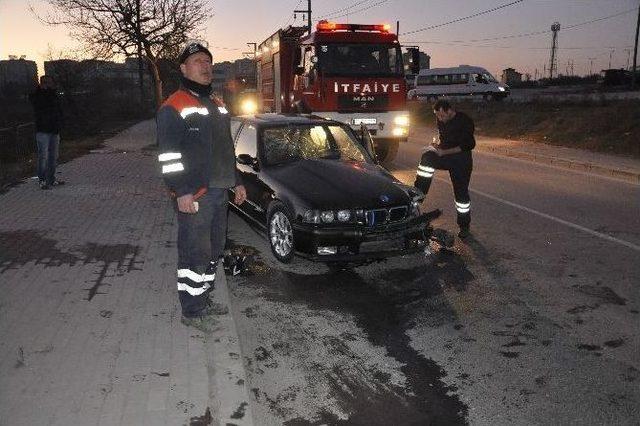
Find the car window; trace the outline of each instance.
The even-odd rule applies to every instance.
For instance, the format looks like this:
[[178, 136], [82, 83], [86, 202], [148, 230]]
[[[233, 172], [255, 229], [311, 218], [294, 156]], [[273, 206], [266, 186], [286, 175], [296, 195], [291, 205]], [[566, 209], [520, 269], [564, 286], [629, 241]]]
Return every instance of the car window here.
[[242, 154], [247, 154], [254, 158], [258, 157], [257, 156], [257, 132], [255, 126], [246, 124], [242, 129], [240, 134], [237, 139], [236, 144], [235, 153], [236, 157]]
[[265, 162], [268, 166], [306, 159], [329, 159], [359, 161], [367, 161], [366, 155], [356, 140], [340, 126], [330, 126], [317, 125], [313, 126], [293, 126], [264, 129], [262, 140]]

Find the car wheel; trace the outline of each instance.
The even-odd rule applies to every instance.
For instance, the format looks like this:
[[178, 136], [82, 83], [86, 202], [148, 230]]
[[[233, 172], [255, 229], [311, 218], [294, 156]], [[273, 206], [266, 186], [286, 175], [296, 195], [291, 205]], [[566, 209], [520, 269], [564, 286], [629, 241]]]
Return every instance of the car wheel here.
[[290, 215], [283, 204], [276, 202], [270, 209], [268, 217], [268, 236], [271, 249], [275, 257], [280, 261], [284, 263], [290, 263], [294, 256], [293, 231]]

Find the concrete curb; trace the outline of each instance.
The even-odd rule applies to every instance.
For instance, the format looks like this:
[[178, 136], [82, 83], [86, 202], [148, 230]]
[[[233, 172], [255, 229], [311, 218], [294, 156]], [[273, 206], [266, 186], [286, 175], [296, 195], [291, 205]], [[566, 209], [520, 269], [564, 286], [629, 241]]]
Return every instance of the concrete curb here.
[[243, 358], [231, 303], [225, 274], [220, 261], [216, 275], [213, 299], [229, 308], [229, 313], [216, 317], [220, 326], [210, 334], [206, 334], [206, 344], [208, 356], [209, 381], [210, 385], [209, 397], [216, 425], [227, 425], [250, 426], [254, 424], [244, 367]]
[[488, 152], [498, 155], [530, 161], [538, 163], [547, 164], [563, 168], [597, 174], [627, 181], [633, 183], [640, 183], [640, 173], [617, 169], [596, 164], [563, 158], [530, 153], [508, 148], [483, 145], [484, 144], [476, 144], [476, 150], [483, 152]]

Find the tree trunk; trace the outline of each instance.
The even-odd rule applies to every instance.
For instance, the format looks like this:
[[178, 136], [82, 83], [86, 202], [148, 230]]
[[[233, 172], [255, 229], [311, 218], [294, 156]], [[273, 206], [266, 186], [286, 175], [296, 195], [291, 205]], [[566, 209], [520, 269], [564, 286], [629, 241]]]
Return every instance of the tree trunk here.
[[163, 100], [163, 96], [162, 79], [161, 81], [158, 65], [156, 59], [148, 55], [147, 56], [148, 60], [153, 77], [154, 84], [155, 100], [157, 109], [159, 109], [162, 104]]

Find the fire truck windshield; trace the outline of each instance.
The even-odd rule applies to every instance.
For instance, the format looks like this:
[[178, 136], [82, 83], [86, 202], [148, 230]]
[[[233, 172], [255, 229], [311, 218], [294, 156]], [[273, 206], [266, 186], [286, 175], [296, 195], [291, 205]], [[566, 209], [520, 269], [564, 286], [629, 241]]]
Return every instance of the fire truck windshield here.
[[403, 76], [403, 70], [401, 52], [399, 46], [392, 44], [387, 45], [367, 44], [323, 44], [317, 46], [318, 66], [325, 75], [334, 76]]

